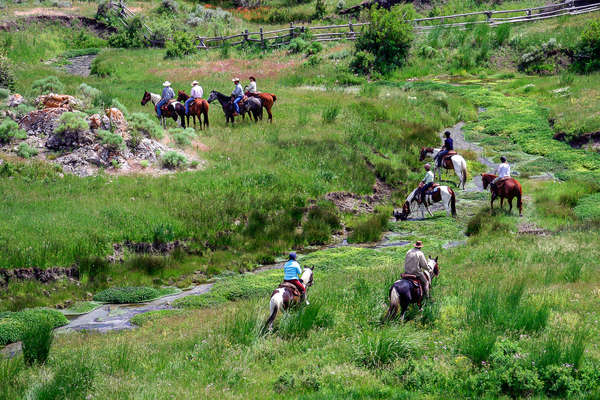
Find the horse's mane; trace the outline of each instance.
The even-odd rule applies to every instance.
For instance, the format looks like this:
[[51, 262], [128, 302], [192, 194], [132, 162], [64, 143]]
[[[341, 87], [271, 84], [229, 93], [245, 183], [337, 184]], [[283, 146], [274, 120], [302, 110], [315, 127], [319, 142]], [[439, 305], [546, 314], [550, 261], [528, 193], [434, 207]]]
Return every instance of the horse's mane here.
[[415, 194], [418, 189], [419, 188], [416, 188], [407, 196], [406, 201], [407, 202], [410, 204], [413, 200], [414, 201]]

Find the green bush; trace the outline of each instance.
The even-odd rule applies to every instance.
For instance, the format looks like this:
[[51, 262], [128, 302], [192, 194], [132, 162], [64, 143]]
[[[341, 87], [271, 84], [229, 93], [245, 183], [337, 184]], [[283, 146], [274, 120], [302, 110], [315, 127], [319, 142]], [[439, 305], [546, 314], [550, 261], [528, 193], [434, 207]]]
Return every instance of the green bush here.
[[184, 155], [179, 153], [175, 151], [168, 151], [163, 154], [161, 161], [164, 168], [174, 169], [179, 168], [184, 168], [187, 164], [187, 159]]
[[596, 193], [585, 197], [580, 200], [573, 210], [576, 216], [584, 220], [600, 221], [600, 193]]
[[[396, 5], [388, 11], [382, 8], [371, 8], [369, 15], [369, 20], [370, 24], [364, 27], [362, 32], [356, 41], [355, 47], [356, 51], [355, 58], [362, 52], [370, 53], [374, 56], [373, 67], [379, 72], [384, 73], [393, 69], [403, 66], [408, 55], [409, 50], [414, 37], [414, 30], [412, 25], [409, 21], [415, 18], [415, 12], [412, 5]], [[355, 69], [356, 72], [364, 72], [366, 57], [361, 55], [362, 61], [358, 63], [353, 62], [352, 65], [358, 65], [362, 68]]]
[[496, 47], [500, 47], [503, 45], [507, 43], [510, 37], [510, 24], [501, 24], [494, 29], [494, 44]]
[[37, 155], [38, 154], [38, 150], [32, 147], [28, 144], [24, 142], [23, 142], [19, 144], [17, 151], [17, 155], [23, 158], [27, 159]]
[[182, 128], [178, 128], [171, 131], [172, 138], [179, 147], [187, 147], [191, 145], [192, 141], [196, 135], [194, 128], [188, 128], [184, 129]]
[[4, 52], [0, 50], [0, 88], [3, 88], [13, 90], [15, 82], [15, 77], [12, 64]]
[[326, 6], [324, 0], [316, 0], [315, 7], [315, 11], [313, 15], [313, 19], [321, 19], [325, 16], [326, 12]]
[[40, 94], [55, 93], [60, 93], [64, 91], [64, 84], [55, 76], [50, 76], [34, 81], [32, 85], [32, 89]]
[[118, 99], [114, 98], [111, 101], [110, 107], [119, 109], [128, 120], [129, 118], [129, 111], [126, 106], [123, 105]]
[[94, 301], [117, 304], [134, 303], [149, 301], [164, 295], [175, 292], [171, 288], [163, 289], [157, 289], [149, 287], [114, 287], [102, 291], [93, 296]]
[[151, 118], [148, 114], [144, 113], [133, 113], [130, 117], [128, 124], [129, 128], [132, 133], [136, 132], [148, 137], [158, 140], [162, 139], [164, 136], [164, 131], [155, 118]]
[[304, 52], [308, 47], [309, 45], [304, 39], [300, 37], [295, 37], [297, 38], [292, 39], [288, 45], [288, 51], [293, 54], [300, 53]]
[[315, 55], [321, 52], [323, 48], [323, 45], [319, 42], [313, 41], [308, 47], [306, 50], [306, 53], [308, 56]]
[[0, 125], [0, 142], [5, 144], [9, 143], [14, 139], [23, 139], [27, 138], [27, 133], [19, 127], [17, 123], [11, 119], [5, 119]]
[[123, 149], [125, 145], [124, 141], [121, 135], [117, 133], [113, 133], [109, 131], [100, 129], [96, 134], [101, 139], [101, 143], [108, 149], [112, 151], [117, 151]]
[[10, 94], [10, 90], [8, 89], [0, 88], [0, 100], [3, 100], [9, 97]]
[[76, 132], [81, 132], [89, 129], [89, 125], [85, 118], [85, 114], [78, 112], [65, 112], [60, 116], [59, 122], [54, 131], [55, 133]]
[[388, 229], [388, 223], [389, 217], [384, 213], [376, 213], [361, 220], [353, 226], [353, 229], [348, 238], [348, 243], [356, 243], [375, 242], [381, 239], [382, 233]]
[[101, 91], [85, 83], [83, 83], [78, 87], [79, 91], [82, 95], [84, 97], [92, 101], [96, 98], [101, 96]]
[[69, 322], [64, 315], [57, 310], [39, 309], [28, 309], [17, 312], [8, 312], [0, 313], [0, 346], [21, 340], [26, 329], [31, 326], [39, 324], [41, 322], [48, 322], [54, 328], [65, 325]]
[[168, 41], [166, 45], [166, 58], [180, 58], [188, 55], [195, 54], [198, 50], [195, 44], [193, 39], [193, 35], [187, 32], [177, 31], [173, 36], [172, 40]]
[[408, 357], [412, 355], [419, 346], [415, 336], [405, 332], [401, 334], [395, 334], [385, 331], [367, 331], [360, 336], [355, 348], [355, 359], [358, 364], [370, 368], [380, 368], [393, 362], [402, 357]]
[[123, 48], [140, 48], [144, 46], [145, 42], [143, 34], [145, 28], [140, 17], [135, 17], [128, 20], [127, 26], [124, 30], [112, 35], [108, 39], [108, 43], [110, 47]]
[[574, 51], [575, 68], [583, 72], [590, 72], [600, 69], [600, 19], [595, 19], [589, 23], [583, 31]]
[[53, 325], [48, 321], [42, 320], [27, 327], [22, 336], [22, 349], [25, 362], [29, 365], [38, 364], [44, 364], [48, 357], [53, 339]]
[[375, 55], [369, 52], [365, 51], [356, 51], [350, 63], [350, 67], [354, 72], [362, 74], [368, 74], [373, 68], [375, 64]]
[[112, 61], [113, 60], [98, 57], [93, 60], [91, 65], [90, 74], [103, 78], [104, 77], [110, 77], [116, 72], [116, 68]]

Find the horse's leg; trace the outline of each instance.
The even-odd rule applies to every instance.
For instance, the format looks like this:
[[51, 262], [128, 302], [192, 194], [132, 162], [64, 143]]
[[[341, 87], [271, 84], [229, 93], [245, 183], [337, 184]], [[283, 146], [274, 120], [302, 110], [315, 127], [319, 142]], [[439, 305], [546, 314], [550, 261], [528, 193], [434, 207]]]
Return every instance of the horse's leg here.
[[269, 122], [272, 123], [272, 117], [271, 108], [270, 104], [267, 108], [266, 106], [268, 116]]
[[493, 211], [493, 203], [496, 197], [496, 194], [493, 192], [492, 191], [491, 198], [491, 204], [490, 202], [491, 214]]
[[503, 209], [503, 205], [504, 197], [502, 196], [500, 196], [500, 208]]
[[208, 110], [204, 112], [204, 124], [207, 130], [209, 127]]
[[430, 210], [428, 205], [425, 205], [425, 207], [428, 213], [432, 218], [433, 216], [433, 215], [431, 211]]
[[507, 198], [507, 202], [509, 203], [509, 213], [512, 213], [512, 203], [513, 197], [509, 197], [511, 198]]

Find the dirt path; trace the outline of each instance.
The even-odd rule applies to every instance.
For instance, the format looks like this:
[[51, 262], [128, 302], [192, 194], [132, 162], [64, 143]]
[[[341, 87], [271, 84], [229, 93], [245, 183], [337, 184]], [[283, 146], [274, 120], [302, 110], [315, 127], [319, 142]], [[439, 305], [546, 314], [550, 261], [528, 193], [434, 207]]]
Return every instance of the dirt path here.
[[81, 56], [75, 57], [69, 59], [70, 64], [67, 64], [61, 67], [65, 71], [73, 75], [83, 76], [86, 77], [90, 75], [91, 69], [91, 65], [93, 61], [96, 57], [96, 55], [85, 55]]

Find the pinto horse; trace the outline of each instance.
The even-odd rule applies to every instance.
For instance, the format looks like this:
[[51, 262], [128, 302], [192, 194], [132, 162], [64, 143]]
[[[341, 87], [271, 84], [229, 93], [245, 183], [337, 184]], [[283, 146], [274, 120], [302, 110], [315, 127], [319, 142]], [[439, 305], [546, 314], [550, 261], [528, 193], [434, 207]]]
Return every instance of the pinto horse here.
[[[451, 156], [446, 159], [446, 162], [442, 162], [442, 168], [450, 170], [454, 169], [455, 173], [459, 179], [458, 187], [460, 188], [462, 185], [463, 191], [467, 180], [467, 165], [465, 160], [461, 155], [456, 154]], [[420, 161], [424, 161], [425, 157], [431, 157], [435, 158], [436, 156], [441, 150], [440, 148], [433, 148], [430, 147], [426, 148], [422, 148], [420, 154]], [[441, 168], [437, 167], [437, 162], [434, 168], [434, 174], [438, 174], [438, 178], [441, 182]]]
[[[163, 128], [166, 129], [166, 118], [172, 117], [175, 122], [179, 116], [181, 123], [181, 127], [185, 129], [185, 110], [183, 105], [177, 101], [169, 102], [161, 108], [161, 116], [160, 121]], [[143, 97], [141, 101], [141, 105], [145, 106], [150, 100], [156, 110], [156, 104], [160, 101], [161, 97], [160, 95], [145, 91]]]
[[226, 118], [226, 124], [230, 122], [234, 124], [235, 107], [231, 99], [231, 96], [228, 96], [217, 91], [211, 91], [208, 99], [208, 103], [210, 103], [217, 99], [221, 105]]
[[245, 118], [245, 114], [248, 113], [251, 121], [253, 117], [255, 122], [258, 122], [259, 118], [262, 121], [263, 113], [261, 102], [258, 98], [254, 97], [249, 97], [244, 100], [244, 102], [240, 104], [240, 109], [243, 120]]
[[[208, 102], [204, 99], [196, 99], [189, 105], [189, 114], [186, 115], [187, 119], [187, 124], [189, 127], [189, 119], [190, 115], [193, 117], [193, 123], [196, 127], [196, 115], [199, 122], [201, 131], [203, 126], [208, 129], [209, 125], [209, 121], [208, 114], [209, 106]], [[182, 91], [178, 91], [178, 96], [176, 100], [183, 103], [189, 99], [189, 95]], [[204, 116], [204, 122], [202, 122], [202, 116]], [[184, 108], [185, 111], [185, 105]]]
[[[389, 308], [384, 318], [384, 321], [394, 320], [400, 307], [401, 310], [401, 320], [404, 321], [404, 318], [409, 305], [416, 303], [420, 305], [423, 299], [423, 292], [419, 292], [418, 288], [408, 279], [403, 278], [403, 279], [397, 281], [390, 287], [389, 294], [390, 303]], [[427, 268], [422, 271], [428, 279], [430, 286], [433, 278], [439, 275], [438, 256], [434, 260], [430, 257], [427, 263]]]
[[456, 217], [456, 200], [454, 191], [449, 186], [437, 186], [432, 194], [426, 194], [424, 203], [421, 200], [421, 195], [418, 191], [418, 188], [409, 194], [403, 206], [401, 211], [394, 210], [393, 214], [396, 219], [405, 220], [407, 219], [411, 212], [410, 206], [412, 202], [416, 202], [421, 213], [421, 218], [425, 217], [424, 212], [426, 209], [430, 216], [433, 216], [429, 208], [431, 204], [441, 201], [446, 211], [448, 216]]
[[272, 114], [271, 109], [277, 99], [276, 95], [274, 94], [264, 92], [258, 93], [251, 93], [247, 92], [245, 96], [252, 97], [257, 97], [260, 99], [262, 106], [266, 109], [268, 116], [269, 122], [272, 123]]
[[519, 216], [522, 216], [522, 188], [520, 183], [515, 178], [509, 178], [500, 181], [493, 185], [491, 185], [492, 181], [498, 176], [491, 174], [481, 173], [484, 191], [490, 184], [491, 198], [490, 206], [492, 211], [494, 200], [498, 197], [500, 197], [500, 206], [502, 209], [504, 197], [510, 205], [509, 212], [512, 212], [512, 201], [516, 196], [517, 202], [517, 206], [519, 209]]
[[[270, 315], [265, 324], [264, 329], [272, 329], [273, 323], [279, 310], [286, 310], [295, 305], [300, 305], [301, 297], [294, 292], [298, 292], [292, 288], [293, 284], [287, 285], [284, 283], [277, 288], [272, 294], [270, 301]], [[307, 300], [308, 290], [313, 284], [313, 268], [306, 267], [304, 270], [300, 279], [306, 289], [305, 297]]]

